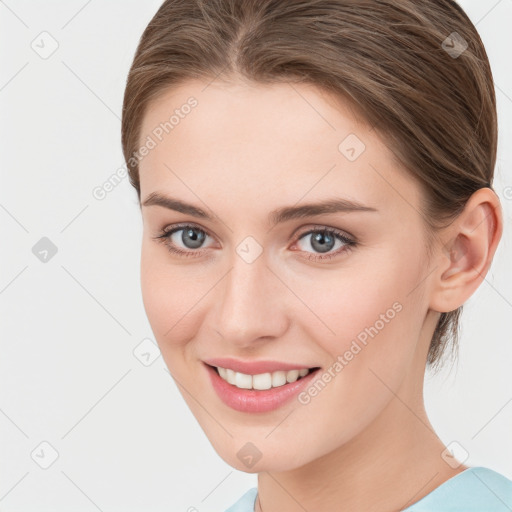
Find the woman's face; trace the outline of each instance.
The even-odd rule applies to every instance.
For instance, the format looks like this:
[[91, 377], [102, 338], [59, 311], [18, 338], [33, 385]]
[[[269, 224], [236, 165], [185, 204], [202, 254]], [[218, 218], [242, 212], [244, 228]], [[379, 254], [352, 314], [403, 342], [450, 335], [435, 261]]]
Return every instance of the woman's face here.
[[[146, 313], [166, 364], [187, 403], [219, 455], [230, 465], [247, 472], [293, 469], [354, 442], [358, 434], [378, 424], [381, 431], [397, 421], [396, 410], [390, 415], [390, 403], [397, 394], [411, 408], [401, 407], [406, 415], [420, 405], [425, 360], [434, 323], [429, 310], [429, 279], [424, 222], [419, 213], [420, 189], [414, 180], [403, 172], [371, 127], [358, 123], [347, 105], [306, 84], [234, 85], [189, 81], [153, 101], [144, 118], [140, 141], [146, 148], [140, 167], [143, 232], [141, 268], [142, 292]], [[275, 382], [271, 390], [241, 389], [224, 381], [204, 362], [227, 357], [242, 362], [276, 361], [274, 368], [245, 368], [245, 375], [235, 375], [236, 361], [222, 362], [240, 387], [252, 382], [263, 388]], [[290, 369], [320, 368], [294, 383], [283, 384], [285, 362]], [[361, 209], [311, 206], [335, 201], [359, 202]], [[177, 212], [171, 198], [189, 209]], [[272, 373], [254, 380], [248, 375]]]

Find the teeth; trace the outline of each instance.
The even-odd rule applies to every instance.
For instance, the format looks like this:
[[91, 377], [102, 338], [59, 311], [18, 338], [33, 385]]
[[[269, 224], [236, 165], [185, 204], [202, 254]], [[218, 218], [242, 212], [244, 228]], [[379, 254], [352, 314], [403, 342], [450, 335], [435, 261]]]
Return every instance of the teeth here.
[[301, 377], [303, 377], [309, 373], [309, 369], [298, 369], [287, 371], [279, 371], [254, 375], [250, 375], [236, 372], [228, 368], [217, 367], [220, 376], [230, 384], [242, 389], [249, 389], [264, 390], [280, 386], [297, 381]]

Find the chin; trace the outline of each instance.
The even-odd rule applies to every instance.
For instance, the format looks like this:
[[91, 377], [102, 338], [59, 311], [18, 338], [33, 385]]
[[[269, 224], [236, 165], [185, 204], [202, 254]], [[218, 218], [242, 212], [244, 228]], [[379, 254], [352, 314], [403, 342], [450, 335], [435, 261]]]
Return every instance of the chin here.
[[272, 472], [282, 472], [292, 470], [308, 463], [308, 461], [302, 458], [297, 457], [298, 446], [287, 446], [287, 451], [279, 450], [269, 442], [266, 446], [262, 440], [260, 443], [254, 443], [249, 440], [233, 438], [230, 443], [218, 445], [211, 443], [216, 452], [227, 464], [240, 471], [251, 474], [267, 471]]

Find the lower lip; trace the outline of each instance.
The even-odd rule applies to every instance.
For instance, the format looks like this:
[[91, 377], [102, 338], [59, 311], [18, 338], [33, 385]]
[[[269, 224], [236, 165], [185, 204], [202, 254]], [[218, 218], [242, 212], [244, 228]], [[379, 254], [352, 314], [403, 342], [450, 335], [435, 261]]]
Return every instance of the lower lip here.
[[219, 376], [216, 369], [210, 366], [205, 364], [211, 380], [213, 387], [222, 401], [227, 405], [238, 411], [254, 413], [271, 411], [277, 409], [289, 401], [301, 391], [308, 386], [316, 375], [318, 370], [309, 373], [305, 376], [294, 382], [266, 390], [242, 389], [230, 384]]

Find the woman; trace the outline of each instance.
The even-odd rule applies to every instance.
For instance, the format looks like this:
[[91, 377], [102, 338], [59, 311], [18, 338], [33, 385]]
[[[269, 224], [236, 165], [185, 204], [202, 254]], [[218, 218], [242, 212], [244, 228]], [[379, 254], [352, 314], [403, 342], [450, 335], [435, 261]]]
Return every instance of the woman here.
[[144, 227], [141, 264], [142, 294], [147, 315], [168, 368], [190, 408], [218, 454], [235, 469], [258, 474], [258, 488], [249, 489], [229, 512], [324, 511], [503, 511], [512, 509], [512, 482], [490, 468], [465, 466], [440, 440], [429, 421], [422, 398], [425, 368], [437, 369], [448, 350], [456, 348], [458, 323], [462, 305], [478, 288], [489, 269], [504, 227], [500, 203], [492, 188], [497, 142], [496, 102], [488, 59], [476, 29], [456, 2], [444, 0], [312, 0], [299, 2], [271, 0], [165, 0], [142, 36], [127, 80], [122, 121], [123, 152], [140, 202]]

